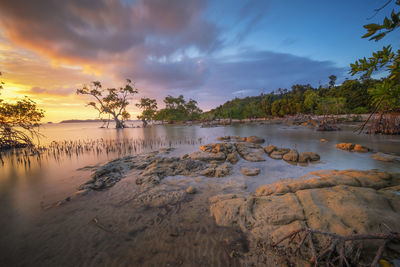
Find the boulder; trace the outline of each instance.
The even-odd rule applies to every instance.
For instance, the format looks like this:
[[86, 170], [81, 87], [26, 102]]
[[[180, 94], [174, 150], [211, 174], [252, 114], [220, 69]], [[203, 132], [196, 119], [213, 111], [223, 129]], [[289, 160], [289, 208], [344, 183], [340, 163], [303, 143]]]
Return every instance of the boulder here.
[[299, 155], [297, 151], [298, 150], [293, 149], [291, 150], [287, 153], [283, 155], [283, 158], [285, 161], [296, 162], [298, 161]]
[[306, 163], [310, 161], [316, 161], [320, 160], [320, 156], [316, 153], [312, 152], [304, 152], [299, 155], [298, 163]]
[[274, 151], [277, 150], [277, 147], [273, 145], [268, 145], [270, 146], [264, 147], [264, 151], [268, 154], [270, 154]]
[[257, 144], [251, 143], [246, 143], [248, 142], [244, 143], [237, 143], [233, 144], [235, 145], [237, 151], [241, 157], [248, 161], [256, 162], [259, 161], [265, 161], [264, 157], [262, 156], [265, 154], [261, 146]]
[[264, 139], [256, 136], [249, 136], [246, 138], [246, 142], [260, 144], [264, 143], [265, 141]]
[[250, 169], [246, 167], [244, 167], [241, 169], [241, 173], [246, 176], [255, 176], [259, 174], [260, 173], [260, 169], [258, 168]]

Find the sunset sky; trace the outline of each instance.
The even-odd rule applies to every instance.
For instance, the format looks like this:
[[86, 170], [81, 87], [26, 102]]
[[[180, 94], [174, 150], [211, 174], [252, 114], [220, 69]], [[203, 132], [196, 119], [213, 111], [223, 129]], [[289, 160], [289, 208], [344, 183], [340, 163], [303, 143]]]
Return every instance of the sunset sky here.
[[[122, 86], [126, 77], [134, 80], [140, 92], [135, 98], [146, 97], [156, 98], [160, 107], [164, 97], [169, 94], [176, 96], [180, 94], [198, 101], [201, 108], [207, 110], [235, 97], [254, 95], [282, 88], [288, 88], [295, 83], [326, 84], [330, 74], [337, 75], [339, 83], [349, 76], [349, 64], [390, 43], [397, 50], [400, 46], [400, 38], [395, 33], [376, 43], [360, 38], [365, 32], [362, 25], [379, 21], [394, 8], [394, 4], [389, 5], [371, 20], [374, 10], [387, 2], [382, 0], [336, 1], [314, 0], [213, 1], [171, 0], [67, 0], [0, 0], [0, 70], [6, 83], [1, 97], [12, 101], [26, 95], [37, 101], [40, 107], [46, 110], [45, 121], [96, 118], [98, 114], [84, 104], [88, 100], [75, 94], [76, 89], [95, 80], [100, 80], [106, 86]], [[129, 109], [133, 118], [137, 116], [138, 111], [132, 104]]]

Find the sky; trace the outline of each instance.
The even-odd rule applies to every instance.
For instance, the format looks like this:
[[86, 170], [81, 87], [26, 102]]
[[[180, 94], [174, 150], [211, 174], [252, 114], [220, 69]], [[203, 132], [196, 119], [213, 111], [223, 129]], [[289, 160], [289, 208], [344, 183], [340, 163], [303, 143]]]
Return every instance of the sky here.
[[339, 84], [346, 78], [352, 78], [349, 74], [349, 64], [390, 43], [397, 50], [400, 46], [399, 34], [395, 32], [376, 43], [360, 37], [365, 33], [362, 25], [381, 21], [395, 6], [393, 2], [371, 19], [375, 9], [380, 7], [387, 1], [379, 0], [302, 0], [221, 0], [217, 1], [195, 0], [75, 0], [64, 1], [54, 0], [0, 0], [0, 69], [5, 85], [1, 97], [9, 101], [14, 101], [26, 95], [36, 101], [38, 105], [46, 111], [44, 121], [56, 122], [67, 119], [93, 119], [98, 117], [96, 111], [85, 105], [89, 98], [75, 94], [76, 90], [93, 81], [101, 81], [104, 87], [119, 87], [124, 85], [125, 79], [132, 79], [140, 93], [134, 96], [128, 109], [134, 119], [140, 112], [134, 105], [141, 97], [157, 98], [159, 107], [163, 107], [163, 98], [168, 95], [180, 95], [197, 100], [202, 110], [208, 110], [234, 98], [270, 92], [279, 88], [289, 88], [294, 84], [310, 84], [314, 86], [327, 84], [329, 75], [337, 75]]

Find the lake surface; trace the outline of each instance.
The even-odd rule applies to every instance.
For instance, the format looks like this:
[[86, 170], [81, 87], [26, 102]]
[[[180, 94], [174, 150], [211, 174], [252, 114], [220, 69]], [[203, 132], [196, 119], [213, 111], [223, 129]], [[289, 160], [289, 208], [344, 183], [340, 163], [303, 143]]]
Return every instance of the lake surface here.
[[[220, 127], [202, 128], [198, 125], [186, 126], [155, 125], [147, 128], [129, 128], [117, 130], [112, 128], [99, 128], [102, 123], [67, 123], [65, 124], [48, 124], [41, 127], [41, 132], [44, 136], [41, 141], [41, 146], [50, 146], [54, 140], [60, 144], [75, 144], [70, 147], [82, 146], [86, 144], [89, 148], [67, 153], [54, 149], [50, 152], [45, 152], [41, 158], [34, 157], [29, 164], [19, 162], [15, 156], [3, 155], [4, 164], [0, 169], [0, 235], [9, 237], [0, 242], [0, 251], [7, 247], [6, 240], [11, 240], [21, 232], [29, 232], [33, 222], [46, 224], [46, 212], [44, 208], [72, 195], [77, 191], [77, 187], [90, 178], [91, 170], [83, 167], [98, 165], [122, 156], [155, 150], [162, 147], [174, 147], [175, 149], [171, 155], [180, 155], [199, 150], [199, 145], [216, 142], [218, 137], [230, 135], [237, 136], [247, 136], [254, 135], [266, 139], [265, 146], [271, 144], [280, 147], [295, 148], [300, 152], [311, 151], [320, 154], [321, 162], [300, 167], [266, 157], [266, 162], [246, 162], [242, 160], [234, 166], [235, 175], [230, 179], [246, 184], [246, 190], [251, 193], [261, 184], [270, 183], [282, 178], [295, 178], [315, 170], [328, 169], [376, 169], [393, 172], [400, 172], [399, 164], [381, 162], [370, 158], [371, 153], [354, 153], [335, 149], [334, 145], [341, 142], [351, 142], [364, 145], [376, 151], [400, 155], [400, 136], [379, 136], [354, 134], [351, 127], [345, 127], [343, 131], [333, 132], [317, 132], [312, 129], [298, 126], [272, 125], [258, 123]], [[259, 176], [250, 180], [245, 180], [239, 175], [241, 166], [259, 167], [262, 171]], [[320, 143], [321, 138], [328, 139], [327, 143]], [[131, 122], [130, 126], [137, 126], [139, 122]], [[16, 243], [17, 250], [20, 243]]]

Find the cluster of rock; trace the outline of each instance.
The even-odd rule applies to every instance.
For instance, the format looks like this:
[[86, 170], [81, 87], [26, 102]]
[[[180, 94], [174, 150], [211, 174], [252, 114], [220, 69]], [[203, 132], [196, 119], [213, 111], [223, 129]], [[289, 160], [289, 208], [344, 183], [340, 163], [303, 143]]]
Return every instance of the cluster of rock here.
[[372, 150], [369, 148], [359, 144], [349, 143], [340, 143], [335, 145], [335, 148], [352, 152], [368, 152]]
[[220, 195], [210, 198], [210, 211], [219, 226], [239, 226], [243, 231], [251, 234], [254, 238], [275, 242], [292, 231], [303, 227], [307, 227], [335, 233], [342, 235], [347, 235], [355, 233], [381, 233], [380, 225], [386, 225], [396, 232], [400, 232], [400, 174], [394, 174], [373, 170], [366, 171], [348, 170], [338, 171], [334, 170], [313, 172], [301, 179], [281, 181], [271, 184], [260, 186], [252, 197], [229, 194], [225, 195]]
[[273, 145], [268, 145], [270, 146], [264, 147], [265, 154], [266, 152], [271, 158], [279, 160], [282, 159], [289, 162], [302, 163], [306, 163], [320, 160], [320, 156], [316, 153], [312, 152], [304, 152], [299, 154], [297, 150], [293, 149], [285, 148], [279, 148]]

